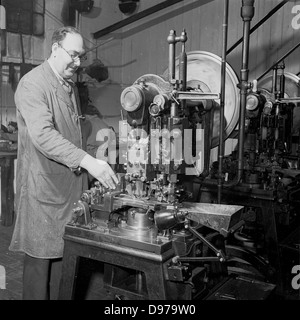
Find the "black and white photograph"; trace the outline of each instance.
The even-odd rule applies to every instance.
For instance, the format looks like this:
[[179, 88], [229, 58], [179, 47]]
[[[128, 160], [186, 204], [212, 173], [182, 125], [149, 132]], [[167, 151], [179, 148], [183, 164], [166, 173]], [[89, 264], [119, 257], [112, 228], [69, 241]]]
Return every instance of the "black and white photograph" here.
[[300, 0], [0, 0], [0, 285], [0, 302], [28, 300], [102, 300], [97, 315], [126, 317], [171, 316], [203, 316], [202, 307], [209, 306], [210, 312], [219, 307], [216, 301], [228, 302], [249, 301], [279, 302], [300, 300]]

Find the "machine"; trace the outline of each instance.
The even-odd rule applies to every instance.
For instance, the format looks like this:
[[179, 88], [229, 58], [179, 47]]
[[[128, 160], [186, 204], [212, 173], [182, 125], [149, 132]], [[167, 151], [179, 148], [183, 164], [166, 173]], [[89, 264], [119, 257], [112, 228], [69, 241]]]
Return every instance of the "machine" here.
[[[284, 73], [278, 77], [277, 72], [281, 67], [275, 67], [270, 90], [264, 82], [251, 84], [248, 80], [247, 54], [243, 54], [243, 60], [240, 81], [225, 59], [204, 51], [185, 52], [185, 44], [188, 38], [184, 29], [179, 37], [172, 29], [167, 39], [169, 47], [169, 66], [163, 75], [147, 74], [140, 77], [129, 87], [124, 89], [121, 95], [121, 105], [127, 120], [120, 122], [118, 144], [110, 144], [108, 148], [109, 161], [117, 172], [120, 183], [115, 191], [106, 189], [97, 182], [84, 192], [74, 207], [72, 221], [66, 226], [63, 279], [60, 296], [63, 300], [73, 298], [76, 284], [78, 257], [84, 257], [104, 262], [103, 287], [117, 299], [162, 299], [181, 300], [204, 299], [266, 299], [281, 283], [279, 246], [278, 239], [278, 222], [289, 227], [296, 216], [295, 212], [299, 190], [298, 179], [299, 148], [294, 149], [294, 132], [293, 119], [295, 104], [292, 97], [285, 95], [285, 78]], [[242, 16], [245, 21], [243, 51], [248, 52], [249, 25], [254, 13], [253, 1], [243, 1]], [[224, 155], [224, 140], [235, 135], [238, 127], [238, 146], [228, 155]], [[211, 160], [211, 150], [216, 147], [220, 148], [217, 161]], [[182, 52], [176, 57], [176, 46], [179, 42]], [[283, 235], [288, 231], [284, 228]]]
[[[285, 239], [299, 227], [299, 173], [299, 112], [298, 108], [299, 96], [299, 78], [295, 75], [284, 72], [284, 63], [274, 65], [272, 74], [254, 83], [247, 93], [245, 109], [245, 124], [243, 138], [243, 145], [224, 157], [221, 166], [223, 179], [222, 190], [222, 203], [244, 205], [244, 211], [242, 217], [245, 223], [228, 244], [227, 250], [240, 259], [252, 260], [251, 255], [260, 256], [270, 265], [266, 268], [258, 267], [269, 281], [276, 283], [279, 291], [283, 294], [284, 287], [289, 285], [285, 282], [292, 265], [287, 266], [282, 258]], [[217, 183], [219, 175], [219, 162], [212, 163], [209, 177], [204, 181], [198, 181], [201, 185], [201, 194], [197, 201], [206, 202], [217, 201], [218, 197]], [[296, 244], [291, 243], [292, 247]]]
[[[243, 206], [233, 205], [198, 203], [190, 201], [193, 197], [190, 179], [195, 174], [200, 175], [207, 166], [204, 154], [210, 149], [211, 129], [214, 120], [218, 115], [217, 101], [221, 95], [217, 92], [209, 92], [201, 79], [190, 80], [186, 75], [188, 63], [197, 53], [186, 54], [184, 48], [187, 36], [184, 30], [179, 38], [172, 29], [168, 38], [170, 49], [171, 59], [169, 79], [151, 74], [144, 75], [123, 91], [121, 97], [121, 104], [127, 116], [126, 122], [120, 122], [119, 148], [115, 149], [114, 143], [109, 145], [110, 162], [114, 164], [120, 181], [117, 190], [107, 190], [97, 182], [90, 189], [85, 191], [73, 210], [73, 219], [66, 227], [65, 241], [68, 245], [68, 235], [83, 240], [87, 239], [100, 243], [106, 243], [111, 245], [110, 251], [117, 255], [113, 264], [105, 264], [104, 279], [105, 287], [117, 296], [123, 295], [127, 298], [192, 299], [206, 297], [219, 282], [227, 277], [225, 241], [226, 237], [242, 226], [243, 222], [240, 218]], [[129, 265], [118, 262], [129, 248], [132, 260], [139, 255], [146, 255], [147, 264], [154, 267], [159, 262], [158, 278], [162, 279], [164, 290], [151, 289], [151, 282], [158, 281], [143, 270], [143, 261], [133, 271]], [[181, 42], [183, 47], [180, 60], [182, 67], [176, 66], [175, 55], [175, 42]], [[217, 57], [206, 53], [213, 67]]]

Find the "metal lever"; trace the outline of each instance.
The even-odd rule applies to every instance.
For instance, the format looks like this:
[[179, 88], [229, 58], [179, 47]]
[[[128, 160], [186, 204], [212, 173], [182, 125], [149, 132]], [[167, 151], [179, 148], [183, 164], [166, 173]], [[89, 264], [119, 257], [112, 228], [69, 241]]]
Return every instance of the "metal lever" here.
[[189, 226], [188, 225], [188, 230], [191, 232], [199, 239], [205, 244], [212, 250], [216, 253], [216, 255], [219, 259], [220, 262], [225, 262], [226, 260], [226, 258], [222, 251], [218, 249], [213, 245], [199, 233], [193, 228]]

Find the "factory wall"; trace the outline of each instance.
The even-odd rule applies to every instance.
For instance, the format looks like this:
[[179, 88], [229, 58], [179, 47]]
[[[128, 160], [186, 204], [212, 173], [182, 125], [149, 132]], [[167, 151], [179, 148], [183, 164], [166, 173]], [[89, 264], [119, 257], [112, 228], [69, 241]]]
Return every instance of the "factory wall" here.
[[[210, 0], [203, 1], [185, 0], [161, 11], [105, 36], [97, 40], [97, 43], [105, 42], [108, 38], [115, 38], [108, 44], [99, 48], [98, 54], [111, 68], [111, 81], [118, 81], [119, 73], [114, 72], [119, 63], [122, 62], [121, 75], [121, 86], [128, 86], [137, 78], [143, 74], [149, 73], [162, 74], [168, 65], [168, 52], [167, 37], [171, 29], [177, 30], [177, 34], [181, 32], [183, 28], [187, 31], [188, 39], [186, 46], [187, 51], [201, 50], [211, 52], [221, 56], [222, 48], [222, 25], [224, 0]], [[249, 64], [250, 78], [254, 79], [263, 73], [274, 62], [300, 41], [299, 33], [295, 23], [297, 17], [296, 6], [300, 5], [299, 1], [288, 1], [273, 17], [251, 35]], [[104, 1], [95, 0], [95, 6], [99, 5], [103, 11], [97, 19], [90, 19], [88, 14], [82, 16], [81, 28], [85, 31], [89, 30], [93, 33], [127, 17], [116, 10], [118, 0]], [[229, 0], [228, 40], [227, 48], [231, 47], [243, 34], [243, 23], [240, 13], [242, 0]], [[258, 1], [254, 2], [255, 8], [255, 14], [250, 26], [253, 26], [260, 20], [272, 9], [283, 1], [275, 0]], [[238, 74], [241, 67], [241, 44], [227, 56], [228, 62]], [[300, 71], [297, 50], [285, 60], [286, 71], [297, 73]], [[138, 13], [163, 1], [149, 1], [141, 0]], [[121, 61], [115, 61], [120, 48], [122, 52]], [[109, 6], [109, 13], [110, 19], [106, 20], [105, 7]]]
[[[88, 86], [91, 100], [106, 118], [107, 122], [117, 127], [117, 123], [121, 118], [119, 97], [123, 89], [131, 84], [143, 74], [151, 73], [161, 75], [168, 68], [168, 51], [167, 36], [172, 28], [179, 34], [185, 28], [188, 38], [186, 45], [186, 51], [194, 51], [198, 50], [210, 52], [220, 56], [222, 52], [222, 25], [224, 4], [224, 0], [185, 0], [160, 11], [104, 36], [98, 39], [93, 38], [94, 33], [129, 17], [121, 13], [118, 6], [118, 0], [95, 0], [93, 9], [88, 13], [84, 13], [76, 15], [76, 24], [83, 34], [88, 48], [96, 48], [88, 53], [88, 59], [83, 65], [83, 71], [80, 77], [80, 81], [85, 81]], [[273, 17], [251, 35], [249, 60], [250, 80], [257, 78], [277, 60], [294, 47], [300, 40], [297, 17], [299, 1], [288, 1]], [[67, 23], [66, 14], [66, 5], [67, 1], [47, 0], [45, 15], [45, 38], [29, 36], [23, 36], [25, 59], [27, 63], [39, 64], [48, 57], [50, 48], [50, 39], [54, 29]], [[227, 49], [243, 36], [243, 23], [240, 13], [242, 0], [229, 0], [228, 40]], [[9, 73], [8, 66], [3, 66], [1, 107], [2, 124], [14, 119], [15, 113], [12, 85], [9, 81]], [[21, 62], [20, 43], [18, 34], [7, 33], [7, 55], [3, 57], [3, 61], [14, 62]], [[109, 78], [101, 83], [84, 73], [84, 67], [96, 61], [100, 61], [108, 67]], [[255, 0], [255, 14], [251, 23], [252, 27], [282, 0], [267, 0], [263, 1]], [[242, 59], [242, 45], [240, 45], [227, 56], [227, 60], [239, 78]], [[289, 57], [285, 59], [286, 71], [296, 74], [300, 71], [299, 58], [299, 50], [295, 50]], [[164, 1], [160, 0], [141, 0], [138, 9], [137, 13]]]
[[[104, 84], [100, 83], [102, 99], [100, 97], [100, 91], [93, 90], [93, 97], [99, 97], [100, 108], [105, 108], [111, 99], [116, 99], [105, 95], [106, 90], [111, 90], [117, 94], [124, 88], [130, 85], [138, 78], [144, 74], [152, 73], [162, 75], [168, 66], [168, 48], [167, 37], [171, 29], [175, 30], [178, 36], [184, 28], [187, 33], [188, 39], [186, 46], [186, 51], [205, 51], [213, 53], [221, 57], [222, 53], [222, 31], [224, 0], [207, 0], [201, 1], [185, 0], [152, 15], [135, 22], [121, 29], [111, 33], [97, 40], [98, 44], [104, 43], [108, 40], [113, 39], [106, 45], [99, 47], [98, 56], [103, 62], [109, 66], [110, 78], [103, 89]], [[249, 80], [252, 81], [261, 75], [278, 60], [295, 46], [300, 40], [300, 36], [297, 21], [297, 17], [299, 1], [289, 1], [251, 35], [249, 57]], [[243, 36], [243, 21], [241, 17], [242, 0], [229, 0], [228, 35], [227, 50]], [[103, 11], [108, 10], [105, 6], [109, 6], [111, 19], [106, 20], [104, 15], [100, 15], [93, 25], [89, 23], [89, 15], [82, 17], [82, 29], [86, 30], [88, 24], [92, 33], [128, 17], [122, 15], [115, 9], [118, 1], [98, 1]], [[269, 0], [261, 1], [255, 0], [255, 14], [251, 22], [251, 28], [283, 1], [275, 0]], [[227, 60], [239, 78], [242, 64], [242, 43], [226, 56]], [[300, 73], [299, 49], [290, 54], [284, 61], [286, 71], [295, 74]], [[149, 1], [141, 0], [138, 13], [164, 1]], [[236, 145], [236, 139], [227, 139], [226, 144], [226, 153], [230, 152]], [[179, 46], [177, 53], [181, 52]]]

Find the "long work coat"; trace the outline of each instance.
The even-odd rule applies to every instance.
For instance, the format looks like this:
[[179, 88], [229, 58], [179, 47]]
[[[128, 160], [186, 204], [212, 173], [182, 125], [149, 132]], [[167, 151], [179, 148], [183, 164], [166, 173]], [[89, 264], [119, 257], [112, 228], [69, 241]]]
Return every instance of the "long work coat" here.
[[15, 227], [10, 246], [10, 250], [24, 252], [31, 256], [41, 258], [60, 258], [63, 254], [63, 235], [65, 225], [71, 220], [74, 203], [79, 199], [84, 188], [86, 175], [77, 175], [73, 172], [79, 166], [82, 159], [87, 154], [82, 148], [82, 136], [78, 108], [73, 104], [69, 95], [63, 88], [47, 61], [46, 61], [22, 77], [15, 94], [15, 101], [17, 109], [18, 141], [16, 208], [17, 214]]

